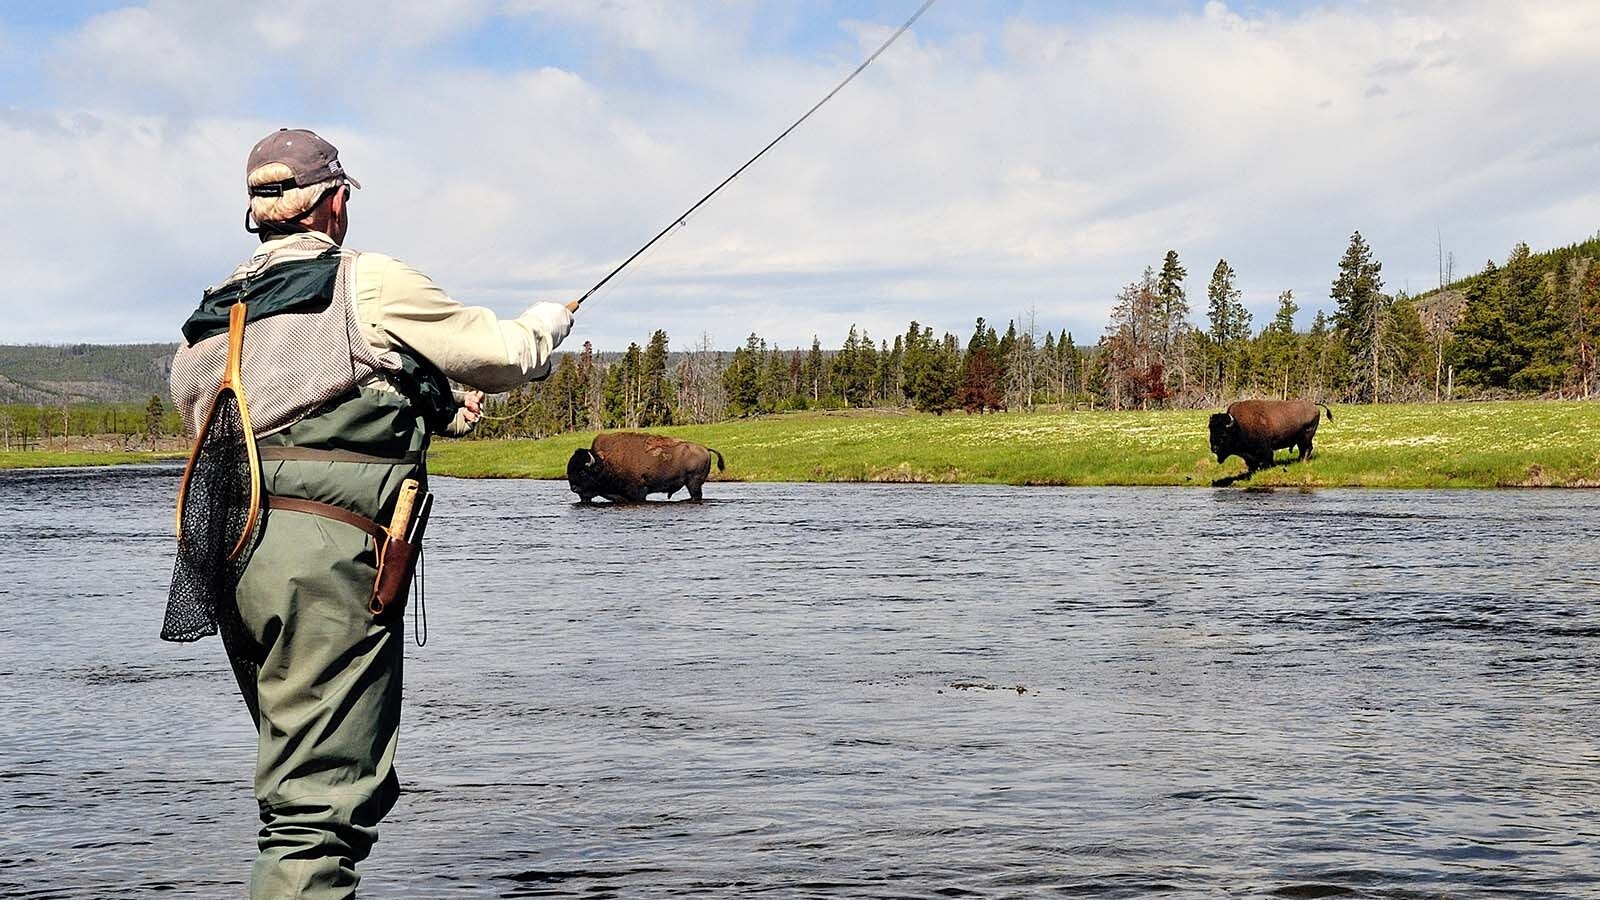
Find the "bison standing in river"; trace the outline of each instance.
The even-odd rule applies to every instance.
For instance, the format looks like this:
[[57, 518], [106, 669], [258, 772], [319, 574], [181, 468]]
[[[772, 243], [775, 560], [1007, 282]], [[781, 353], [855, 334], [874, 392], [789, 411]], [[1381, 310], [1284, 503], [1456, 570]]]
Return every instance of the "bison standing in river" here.
[[665, 493], [670, 497], [678, 489], [687, 487], [690, 499], [702, 500], [702, 486], [710, 475], [711, 457], [715, 453], [718, 471], [725, 469], [722, 453], [704, 446], [672, 437], [642, 433], [620, 432], [597, 435], [590, 448], [576, 450], [568, 462], [567, 475], [571, 489], [586, 504], [598, 495], [612, 502], [643, 502], [649, 493]]
[[1245, 460], [1249, 474], [1271, 464], [1275, 450], [1298, 446], [1300, 461], [1309, 459], [1320, 418], [1319, 405], [1327, 414], [1328, 421], [1332, 421], [1331, 410], [1324, 404], [1303, 401], [1247, 400], [1233, 403], [1222, 413], [1213, 414], [1209, 419], [1210, 446], [1220, 465], [1228, 456], [1236, 455]]

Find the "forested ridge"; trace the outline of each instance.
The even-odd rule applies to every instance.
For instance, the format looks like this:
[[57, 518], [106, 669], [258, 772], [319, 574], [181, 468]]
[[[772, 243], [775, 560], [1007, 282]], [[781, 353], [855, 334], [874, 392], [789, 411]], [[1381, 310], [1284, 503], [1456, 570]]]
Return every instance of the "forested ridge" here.
[[82, 343], [67, 345], [0, 345], [0, 403], [57, 405], [62, 402], [142, 402], [152, 393], [166, 393], [171, 360], [177, 345], [172, 343], [100, 345]]
[[1052, 407], [1130, 409], [1215, 407], [1242, 397], [1304, 397], [1329, 402], [1408, 402], [1517, 397], [1590, 398], [1600, 392], [1595, 356], [1600, 317], [1600, 237], [1538, 254], [1519, 242], [1501, 264], [1490, 260], [1476, 275], [1453, 279], [1453, 261], [1440, 252], [1440, 288], [1416, 295], [1385, 291], [1381, 260], [1357, 231], [1338, 262], [1337, 274], [1306, 329], [1296, 328], [1302, 300], [1284, 290], [1272, 319], [1257, 327], [1240, 298], [1238, 275], [1225, 258], [1210, 267], [1203, 298], [1188, 295], [1189, 271], [1174, 250], [1111, 297], [1109, 322], [1090, 342], [1012, 318], [1003, 329], [979, 316], [965, 338], [912, 320], [903, 333], [877, 339], [853, 326], [840, 347], [826, 351], [815, 336], [809, 347], [782, 348], [753, 333], [733, 352], [713, 349], [705, 339], [693, 350], [672, 354], [664, 329], [621, 354], [598, 355], [589, 346], [561, 357], [552, 377], [495, 402], [479, 435], [537, 437], [577, 430], [707, 423], [760, 413], [821, 408], [896, 407], [943, 413]]

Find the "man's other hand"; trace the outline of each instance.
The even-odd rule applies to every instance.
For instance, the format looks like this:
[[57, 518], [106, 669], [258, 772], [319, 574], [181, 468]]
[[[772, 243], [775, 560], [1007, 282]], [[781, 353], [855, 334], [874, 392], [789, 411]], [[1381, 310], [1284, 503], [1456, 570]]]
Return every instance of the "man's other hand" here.
[[462, 398], [463, 416], [467, 424], [475, 425], [482, 416], [482, 404], [485, 398], [484, 392], [475, 390], [465, 392]]

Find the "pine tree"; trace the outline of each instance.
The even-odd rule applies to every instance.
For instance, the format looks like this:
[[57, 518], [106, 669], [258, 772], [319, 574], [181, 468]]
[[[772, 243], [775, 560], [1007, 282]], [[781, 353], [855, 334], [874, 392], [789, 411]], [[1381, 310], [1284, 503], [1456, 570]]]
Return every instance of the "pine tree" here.
[[996, 362], [998, 348], [993, 329], [987, 325], [983, 316], [976, 318], [973, 335], [968, 342], [960, 374], [960, 387], [957, 404], [969, 411], [981, 411], [986, 408], [1001, 409], [1000, 392], [1000, 372]]
[[880, 340], [875, 371], [873, 392], [881, 406], [895, 405], [893, 382], [894, 354], [886, 339]]
[[665, 331], [657, 329], [652, 335], [642, 358], [640, 376], [640, 398], [638, 418], [640, 425], [646, 427], [668, 425], [672, 424], [672, 392], [667, 376], [668, 339]]
[[819, 339], [814, 335], [812, 346], [806, 357], [802, 371], [802, 376], [805, 390], [811, 403], [816, 404], [820, 403], [823, 393], [823, 387], [826, 377], [825, 362]]
[[1076, 344], [1072, 334], [1063, 329], [1061, 338], [1058, 342], [1058, 353], [1063, 363], [1064, 391], [1076, 404], [1085, 392], [1085, 377], [1084, 373], [1086, 361], [1084, 353]]
[[1387, 312], [1385, 351], [1381, 371], [1386, 380], [1385, 396], [1404, 402], [1422, 399], [1422, 386], [1426, 380], [1426, 371], [1429, 367], [1429, 343], [1417, 302], [1402, 292], [1394, 297]]
[[621, 364], [614, 362], [605, 367], [603, 379], [603, 427], [610, 428], [627, 427], [629, 414], [627, 406], [624, 372]]
[[960, 384], [961, 358], [958, 339], [948, 333], [942, 342], [935, 340], [931, 326], [920, 326], [913, 321], [907, 335], [906, 364], [906, 381], [908, 398], [916, 409], [941, 413], [953, 408], [956, 394]]
[[767, 354], [758, 379], [758, 406], [764, 412], [770, 412], [779, 409], [787, 395], [788, 365], [785, 354], [776, 346]]
[[577, 377], [581, 387], [583, 399], [583, 417], [577, 427], [583, 429], [599, 429], [603, 424], [604, 413], [603, 390], [600, 371], [597, 366], [591, 341], [585, 340], [577, 364]]
[[1501, 271], [1502, 301], [1506, 307], [1508, 334], [1521, 364], [1511, 378], [1510, 386], [1515, 390], [1527, 392], [1552, 391], [1561, 385], [1566, 375], [1561, 338], [1564, 324], [1552, 289], [1553, 279], [1547, 279], [1526, 243], [1518, 243]]
[[1330, 295], [1337, 305], [1332, 322], [1345, 343], [1352, 366], [1350, 378], [1356, 400], [1374, 403], [1380, 400], [1381, 372], [1386, 336], [1388, 298], [1382, 295], [1381, 264], [1373, 259], [1371, 248], [1356, 230], [1339, 265], [1339, 275], [1333, 284]]
[[959, 385], [953, 403], [970, 413], [1004, 408], [1000, 387], [1000, 374], [994, 358], [999, 349], [992, 330], [980, 315], [976, 321], [973, 335], [960, 362]]
[[790, 355], [783, 409], [801, 410], [806, 408], [806, 396], [803, 380], [803, 360], [800, 349], [796, 347]]
[[1010, 378], [1009, 366], [1018, 340], [1018, 336], [1014, 320], [1010, 320], [1005, 334], [992, 344], [993, 357], [998, 373], [999, 382], [1002, 386], [1008, 383]]
[[1191, 312], [1184, 287], [1187, 271], [1180, 263], [1176, 250], [1167, 250], [1156, 284], [1158, 307], [1156, 319], [1157, 335], [1156, 344], [1159, 360], [1177, 381], [1176, 392], [1180, 397], [1187, 392], [1190, 348], [1189, 334], [1194, 328], [1188, 320]]
[[867, 331], [863, 329], [855, 361], [854, 381], [859, 395], [857, 405], [864, 407], [872, 406], [876, 398], [875, 384], [878, 365], [878, 354], [876, 346]]
[[1044, 342], [1040, 349], [1041, 364], [1040, 369], [1040, 376], [1045, 385], [1043, 389], [1045, 403], [1058, 403], [1062, 401], [1060, 386], [1061, 378], [1061, 364], [1054, 333], [1046, 329]]
[[921, 331], [918, 321], [912, 320], [909, 325], [906, 333], [903, 337], [902, 369], [903, 375], [902, 389], [908, 405], [915, 406], [918, 386], [923, 366], [923, 355], [921, 345]]
[[732, 361], [723, 374], [723, 381], [728, 400], [730, 413], [736, 416], [750, 415], [759, 411], [760, 394], [759, 381], [760, 371], [766, 355], [765, 341], [756, 334], [751, 332], [745, 345], [735, 350]]
[[856, 326], [852, 324], [841, 350], [836, 353], [833, 362], [833, 393], [842, 399], [846, 407], [854, 405], [859, 398], [859, 365], [858, 358], [861, 342]]
[[904, 405], [906, 401], [905, 390], [905, 352], [903, 336], [896, 335], [888, 359], [888, 390], [885, 397], [897, 405]]
[[1236, 371], [1240, 368], [1240, 344], [1249, 338], [1251, 333], [1251, 313], [1242, 305], [1241, 293], [1235, 286], [1235, 273], [1225, 259], [1220, 259], [1213, 272], [1208, 289], [1208, 317], [1211, 326], [1208, 335], [1212, 342], [1216, 358], [1217, 386], [1219, 393], [1225, 396], [1229, 393], [1227, 371], [1231, 367]]
[[1156, 317], [1156, 324], [1159, 332], [1154, 344], [1165, 354], [1170, 354], [1177, 345], [1187, 322], [1190, 311], [1183, 283], [1187, 275], [1186, 269], [1181, 265], [1176, 250], [1167, 250], [1157, 281], [1156, 292], [1159, 302]]
[[925, 334], [926, 341], [931, 347], [929, 365], [926, 373], [924, 390], [919, 399], [919, 408], [939, 415], [954, 408], [960, 382], [961, 356], [959, 341], [955, 335], [946, 333], [942, 342], [935, 344], [932, 338], [932, 328], [927, 328]]
[[1465, 311], [1452, 346], [1451, 358], [1458, 366], [1462, 383], [1481, 388], [1509, 388], [1511, 376], [1521, 369], [1524, 360], [1515, 351], [1506, 319], [1506, 309], [1501, 300], [1501, 283], [1498, 266], [1490, 259], [1478, 277], [1469, 280], [1463, 289]]
[[1298, 361], [1298, 338], [1294, 326], [1294, 317], [1300, 307], [1294, 302], [1292, 290], [1285, 290], [1280, 295], [1278, 308], [1273, 321], [1266, 326], [1261, 337], [1261, 358], [1273, 382], [1273, 389], [1285, 400], [1290, 394], [1291, 375]]
[[577, 371], [577, 365], [572, 354], [563, 353], [554, 373], [548, 381], [549, 389], [553, 402], [553, 431], [559, 433], [576, 430], [584, 413], [583, 395]]
[[154, 449], [162, 432], [162, 422], [165, 415], [165, 407], [161, 396], [157, 394], [151, 394], [145, 409], [145, 435], [150, 447]]

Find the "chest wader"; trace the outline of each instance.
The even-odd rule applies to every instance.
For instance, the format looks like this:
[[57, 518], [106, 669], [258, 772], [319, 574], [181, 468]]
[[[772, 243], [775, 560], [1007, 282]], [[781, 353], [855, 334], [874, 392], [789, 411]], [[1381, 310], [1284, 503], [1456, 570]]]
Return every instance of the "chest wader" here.
[[[349, 897], [357, 881], [355, 865], [369, 853], [379, 821], [399, 795], [393, 764], [400, 710], [403, 596], [379, 615], [370, 610], [380, 557], [386, 555], [383, 529], [408, 479], [426, 484], [424, 460], [430, 429], [454, 410], [426, 406], [426, 362], [392, 353], [376, 354], [360, 335], [348, 293], [354, 253], [309, 240], [246, 266], [210, 292], [185, 328], [187, 342], [173, 362], [174, 399], [200, 437], [180, 494], [180, 546], [162, 637], [186, 641], [219, 632], [259, 734], [255, 786], [262, 824], [252, 897]], [[229, 404], [225, 397], [238, 397], [243, 436], [210, 453]], [[226, 497], [259, 497], [254, 520], [244, 499], [221, 505], [235, 518], [222, 518], [205, 498], [214, 479], [233, 489]], [[243, 326], [237, 352], [231, 353], [222, 313], [235, 311]], [[398, 387], [399, 392], [374, 385], [373, 375]], [[249, 526], [234, 526], [241, 506]], [[438, 397], [442, 377], [429, 382]]]

